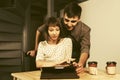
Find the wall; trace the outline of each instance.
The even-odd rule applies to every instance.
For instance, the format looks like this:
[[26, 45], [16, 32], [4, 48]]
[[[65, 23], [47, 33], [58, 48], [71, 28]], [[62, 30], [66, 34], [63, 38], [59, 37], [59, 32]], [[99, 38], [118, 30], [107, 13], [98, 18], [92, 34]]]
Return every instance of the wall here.
[[25, 53], [24, 53], [26, 49], [27, 44], [27, 40], [30, 40], [28, 39], [27, 38], [27, 34], [28, 36], [27, 31], [28, 33], [27, 29], [29, 26], [30, 21], [29, 20], [30, 10], [29, 12], [30, 5], [29, 7], [30, 3], [29, 0], [17, 0], [14, 2], [14, 6], [10, 7], [6, 6], [1, 8], [0, 6], [0, 73], [1, 77], [0, 75], [0, 80], [12, 80], [12, 78], [11, 73], [16, 72], [24, 71], [27, 69], [25, 68], [26, 66], [28, 71], [29, 65], [29, 61], [28, 61], [24, 64], [25, 60], [26, 62], [27, 57], [25, 57]]
[[113, 60], [117, 62], [117, 71], [120, 72], [120, 41], [120, 23], [120, 5], [120, 0], [89, 0], [80, 4], [82, 6], [83, 10], [81, 20], [85, 23], [90, 26], [92, 30], [91, 31], [91, 49], [90, 53], [91, 55], [88, 61], [94, 61], [94, 60], [98, 62], [98, 68], [99, 68], [104, 70], [106, 65], [106, 61], [110, 61]]

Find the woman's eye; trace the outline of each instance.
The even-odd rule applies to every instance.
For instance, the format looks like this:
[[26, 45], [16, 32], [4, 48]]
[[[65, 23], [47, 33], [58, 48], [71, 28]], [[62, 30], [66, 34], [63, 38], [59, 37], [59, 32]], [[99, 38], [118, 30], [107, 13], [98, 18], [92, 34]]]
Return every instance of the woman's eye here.
[[56, 31], [61, 31], [58, 29], [56, 29]]
[[49, 29], [49, 31], [53, 31], [53, 29]]

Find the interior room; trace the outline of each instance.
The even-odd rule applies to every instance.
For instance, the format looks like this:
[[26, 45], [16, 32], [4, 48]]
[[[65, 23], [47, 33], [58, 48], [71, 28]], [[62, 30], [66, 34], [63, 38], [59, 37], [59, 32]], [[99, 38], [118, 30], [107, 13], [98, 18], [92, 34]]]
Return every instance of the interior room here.
[[[62, 15], [62, 11], [65, 5], [73, 1], [73, 0], [23, 0], [1, 0], [0, 3], [0, 76], [0, 80], [13, 80], [13, 78], [11, 75], [11, 73], [19, 72], [32, 71], [36, 70], [34, 62], [35, 58], [25, 55], [28, 50], [34, 49], [36, 29], [41, 25], [42, 25], [46, 17], [52, 16], [61, 17]], [[120, 7], [119, 2], [120, 4], [120, 0], [76, 0], [82, 8], [82, 10], [81, 21], [82, 21], [88, 25], [91, 29], [91, 42], [90, 57], [87, 61], [96, 61], [98, 62], [98, 66], [97, 68], [102, 70], [105, 71], [106, 63], [108, 61], [113, 61], [117, 62], [117, 67], [116, 65], [117, 73], [120, 73], [120, 62], [119, 58], [120, 54], [120, 45], [119, 40], [120, 42], [120, 35], [119, 37], [120, 31], [120, 21], [120, 11]]]

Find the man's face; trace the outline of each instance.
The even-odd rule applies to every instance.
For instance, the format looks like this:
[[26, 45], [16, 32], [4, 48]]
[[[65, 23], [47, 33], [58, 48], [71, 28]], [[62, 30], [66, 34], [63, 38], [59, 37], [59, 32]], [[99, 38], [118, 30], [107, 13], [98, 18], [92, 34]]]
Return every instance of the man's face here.
[[70, 18], [66, 15], [68, 14], [65, 14], [64, 17], [64, 22], [68, 30], [73, 30], [75, 26], [76, 26], [79, 21], [79, 20], [78, 16], [77, 16]]

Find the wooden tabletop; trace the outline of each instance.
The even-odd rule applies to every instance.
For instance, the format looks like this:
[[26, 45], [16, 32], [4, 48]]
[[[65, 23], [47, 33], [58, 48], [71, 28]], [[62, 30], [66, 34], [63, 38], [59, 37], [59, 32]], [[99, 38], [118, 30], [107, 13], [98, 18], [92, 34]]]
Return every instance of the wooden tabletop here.
[[[89, 74], [87, 70], [84, 71], [86, 72], [81, 73], [80, 75], [79, 73], [80, 79], [67, 79], [70, 80], [120, 80], [120, 74], [116, 73], [115, 75], [108, 75], [105, 71], [101, 70], [98, 70], [98, 73], [95, 75], [93, 75]], [[12, 77], [13, 75], [13, 80], [40, 80], [41, 71], [39, 70], [35, 71], [29, 71], [25, 72], [11, 73]], [[53, 79], [56, 80], [68, 80], [66, 79]], [[53, 80], [51, 79], [41, 79], [44, 80]]]
[[109, 75], [105, 72], [107, 71], [102, 70], [98, 70], [98, 73], [96, 75], [92, 75], [88, 73], [88, 71], [80, 74], [80, 79], [78, 80], [120, 80], [120, 74], [118, 73], [117, 73], [114, 75]]

